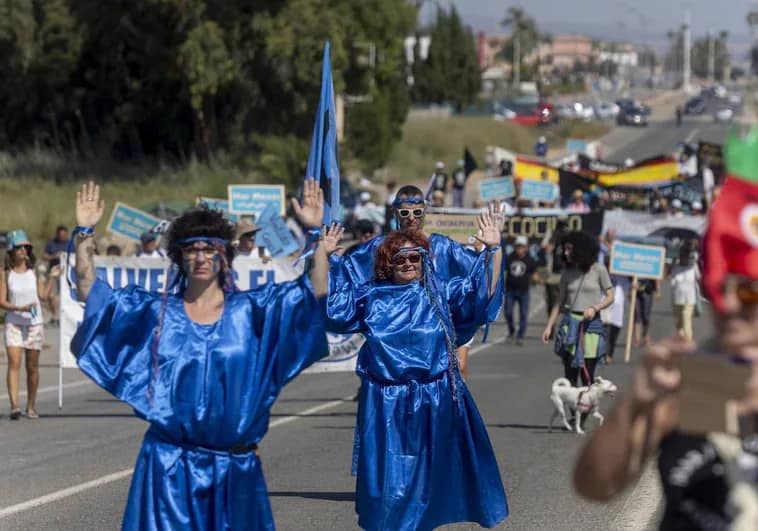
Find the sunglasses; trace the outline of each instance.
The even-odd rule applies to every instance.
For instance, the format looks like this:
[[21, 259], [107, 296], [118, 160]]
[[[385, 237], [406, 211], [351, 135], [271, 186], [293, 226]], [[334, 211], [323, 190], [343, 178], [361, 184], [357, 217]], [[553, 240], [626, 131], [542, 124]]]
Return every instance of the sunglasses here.
[[420, 263], [421, 259], [421, 255], [418, 253], [404, 253], [402, 254], [396, 254], [392, 259], [392, 264], [398, 266], [403, 265], [408, 262], [412, 264], [416, 264]]
[[758, 304], [758, 282], [743, 280], [736, 285], [735, 294], [738, 299], [743, 306], [753, 306]]
[[14, 247], [13, 249], [15, 250], [23, 248], [27, 253], [31, 252], [33, 248], [32, 245], [28, 244], [22, 244], [24, 245], [19, 245]]
[[397, 212], [400, 218], [404, 218], [408, 217], [412, 213], [414, 217], [419, 218], [424, 214], [425, 209], [421, 208], [417, 208], [413, 209], [398, 209]]
[[182, 248], [182, 254], [188, 258], [193, 259], [197, 258], [200, 253], [203, 253], [204, 256], [208, 258], [213, 258], [217, 256], [220, 252], [218, 248], [212, 247], [203, 247], [190, 246]]

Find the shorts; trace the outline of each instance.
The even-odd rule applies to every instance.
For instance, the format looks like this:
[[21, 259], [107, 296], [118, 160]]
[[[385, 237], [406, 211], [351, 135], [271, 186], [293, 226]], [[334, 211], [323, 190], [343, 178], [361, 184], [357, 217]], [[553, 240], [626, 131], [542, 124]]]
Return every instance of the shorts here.
[[6, 347], [17, 347], [29, 350], [41, 350], [44, 337], [44, 324], [30, 325], [18, 325], [10, 323], [6, 323], [5, 328], [5, 341]]

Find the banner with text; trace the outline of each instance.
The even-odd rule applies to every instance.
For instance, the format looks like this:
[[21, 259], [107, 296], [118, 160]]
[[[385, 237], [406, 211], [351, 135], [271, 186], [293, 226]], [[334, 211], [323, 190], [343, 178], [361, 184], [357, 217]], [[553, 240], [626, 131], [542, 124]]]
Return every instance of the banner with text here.
[[[170, 264], [168, 260], [155, 258], [121, 257], [104, 257], [96, 256], [95, 260], [96, 276], [107, 282], [115, 289], [135, 284], [149, 291], [163, 291], [166, 285], [168, 268]], [[237, 286], [242, 290], [254, 289], [270, 282], [283, 282], [297, 278], [302, 272], [302, 262], [299, 267], [293, 266], [291, 260], [275, 259], [265, 263], [256, 257], [238, 257], [232, 262]], [[76, 360], [70, 350], [70, 344], [84, 313], [84, 305], [78, 302], [75, 287], [70, 288], [64, 276], [60, 284], [60, 301], [59, 362], [62, 367], [71, 368], [77, 367]], [[329, 356], [314, 364], [306, 372], [354, 371], [358, 353], [365, 340], [361, 334], [349, 335], [327, 334], [330, 352]], [[74, 257], [70, 259], [72, 267]], [[68, 268], [72, 273], [73, 267]]]

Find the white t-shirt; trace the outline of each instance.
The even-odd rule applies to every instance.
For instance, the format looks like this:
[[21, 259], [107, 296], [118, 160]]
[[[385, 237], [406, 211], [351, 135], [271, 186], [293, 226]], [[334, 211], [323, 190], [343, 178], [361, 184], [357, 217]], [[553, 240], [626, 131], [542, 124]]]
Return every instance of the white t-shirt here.
[[32, 311], [19, 312], [17, 311], [8, 311], [6, 317], [6, 322], [16, 325], [25, 326], [43, 324], [43, 318], [38, 293], [36, 276], [32, 270], [28, 270], [23, 273], [18, 273], [10, 270], [7, 274], [8, 302], [14, 306], [25, 306], [29, 304], [36, 305]]
[[700, 273], [697, 266], [693, 264], [685, 266], [677, 264], [672, 267], [671, 276], [672, 297], [674, 305], [694, 305], [697, 300], [697, 283], [700, 278]]
[[135, 256], [142, 258], [166, 258], [165, 252], [159, 248], [157, 248], [148, 254], [140, 249]]

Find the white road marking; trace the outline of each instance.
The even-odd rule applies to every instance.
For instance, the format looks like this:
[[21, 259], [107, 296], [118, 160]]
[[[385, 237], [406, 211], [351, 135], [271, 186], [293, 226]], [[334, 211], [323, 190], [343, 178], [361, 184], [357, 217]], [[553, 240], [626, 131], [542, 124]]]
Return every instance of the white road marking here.
[[691, 131], [691, 133], [686, 137], [685, 142], [687, 142], [688, 143], [692, 141], [699, 132], [699, 128], [696, 128]]
[[[65, 498], [127, 478], [132, 475], [133, 467], [97, 478], [93, 480], [56, 491], [40, 497], [0, 509], [0, 520], [24, 511], [61, 500]], [[352, 402], [352, 395], [339, 400], [335, 400], [308, 408], [295, 414], [280, 418], [269, 423], [269, 430], [311, 415], [334, 408], [344, 403]]]
[[[87, 385], [96, 385], [91, 380], [87, 379], [88, 380], [81, 380], [64, 384], [63, 383], [63, 388], [65, 389], [81, 387]], [[38, 395], [56, 391], [58, 390], [58, 385], [54, 385], [38, 389], [37, 393]], [[19, 398], [27, 396], [27, 391], [19, 391]], [[8, 394], [0, 395], [0, 400], [6, 400], [9, 398]]]
[[99, 487], [119, 480], [131, 476], [133, 468], [127, 469], [104, 476], [91, 481], [56, 491], [52, 493], [21, 503], [0, 509], [0, 519], [31, 509], [69, 497], [80, 493], [84, 491]]

